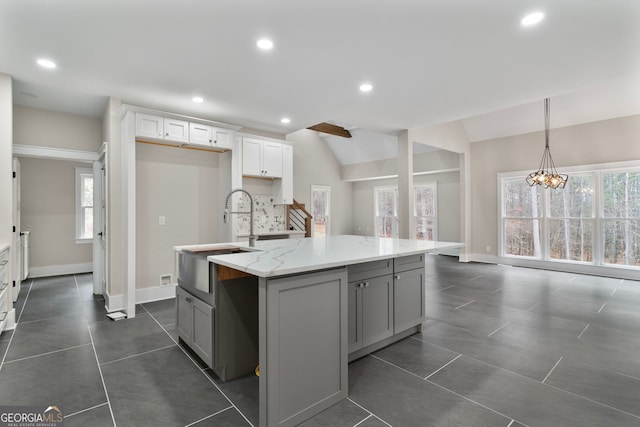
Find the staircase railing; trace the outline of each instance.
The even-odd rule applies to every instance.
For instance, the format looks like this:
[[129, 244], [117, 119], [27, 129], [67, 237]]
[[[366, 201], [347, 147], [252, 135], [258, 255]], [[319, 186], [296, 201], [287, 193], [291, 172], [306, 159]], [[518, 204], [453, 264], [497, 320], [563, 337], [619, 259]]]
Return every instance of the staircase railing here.
[[301, 231], [305, 231], [305, 237], [311, 237], [312, 215], [305, 209], [305, 205], [300, 203], [293, 199], [293, 204], [287, 205], [286, 226], [288, 230]]

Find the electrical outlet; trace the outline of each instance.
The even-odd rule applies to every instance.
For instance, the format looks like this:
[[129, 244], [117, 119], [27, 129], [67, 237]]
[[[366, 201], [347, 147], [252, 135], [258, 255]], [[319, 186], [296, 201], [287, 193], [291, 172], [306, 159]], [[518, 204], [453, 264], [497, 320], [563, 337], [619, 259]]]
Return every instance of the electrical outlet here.
[[160, 275], [160, 286], [168, 286], [172, 284], [172, 275], [170, 274]]
[[166, 224], [166, 220], [165, 216], [159, 216], [159, 225], [164, 225]]

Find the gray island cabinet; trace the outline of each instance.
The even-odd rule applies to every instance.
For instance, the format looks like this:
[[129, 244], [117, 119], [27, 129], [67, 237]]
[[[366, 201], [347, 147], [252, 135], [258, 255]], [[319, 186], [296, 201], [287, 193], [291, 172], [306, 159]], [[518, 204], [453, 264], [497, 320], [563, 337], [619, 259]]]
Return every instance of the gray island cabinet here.
[[[243, 284], [252, 279], [257, 293], [258, 360], [260, 369], [259, 388], [260, 426], [294, 426], [347, 397], [348, 391], [347, 362], [417, 332], [425, 318], [425, 253], [463, 246], [459, 243], [422, 241], [354, 236], [331, 236], [325, 237], [285, 240], [258, 241], [255, 248], [248, 248], [245, 243], [232, 243], [245, 251], [229, 254], [208, 256], [207, 261], [218, 269], [222, 266], [245, 276]], [[178, 250], [214, 250], [217, 244], [174, 248]], [[219, 282], [224, 286], [233, 287], [233, 280]], [[240, 311], [241, 299], [233, 302]], [[217, 331], [225, 325], [215, 325]], [[213, 303], [214, 312], [219, 308]]]

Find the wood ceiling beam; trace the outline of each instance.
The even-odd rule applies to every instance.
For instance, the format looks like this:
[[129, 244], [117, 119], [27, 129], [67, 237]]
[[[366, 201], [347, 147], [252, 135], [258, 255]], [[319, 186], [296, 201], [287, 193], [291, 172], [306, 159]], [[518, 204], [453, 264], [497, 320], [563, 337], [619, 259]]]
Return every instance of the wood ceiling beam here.
[[314, 130], [320, 132], [338, 136], [346, 138], [351, 138], [352, 136], [349, 131], [339, 126], [324, 122], [309, 127], [306, 129]]

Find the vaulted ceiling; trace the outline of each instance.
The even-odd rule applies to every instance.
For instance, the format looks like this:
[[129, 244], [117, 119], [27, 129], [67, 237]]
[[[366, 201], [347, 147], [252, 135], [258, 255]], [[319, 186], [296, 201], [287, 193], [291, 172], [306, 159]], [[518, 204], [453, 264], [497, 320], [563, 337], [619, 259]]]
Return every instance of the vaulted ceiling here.
[[[120, 0], [98, 1], [74, 0], [22, 0], [0, 2], [0, 71], [14, 77], [14, 103], [98, 117], [102, 114], [108, 96], [120, 98], [123, 102], [215, 120], [283, 135], [322, 122], [335, 123], [388, 144], [388, 136], [405, 129], [462, 119], [472, 141], [535, 129], [542, 127], [542, 98], [552, 97], [552, 126], [640, 113], [640, 1], [636, 0], [408, 0], [403, 2], [359, 0], [215, 0]], [[546, 17], [536, 26], [523, 27], [519, 20], [531, 11], [542, 11]], [[57, 69], [41, 69], [35, 62], [41, 57], [56, 61]], [[255, 45], [261, 37], [273, 40], [274, 48], [265, 52]], [[361, 83], [372, 84], [372, 91], [360, 92]], [[205, 102], [193, 103], [192, 97], [201, 96]]]

